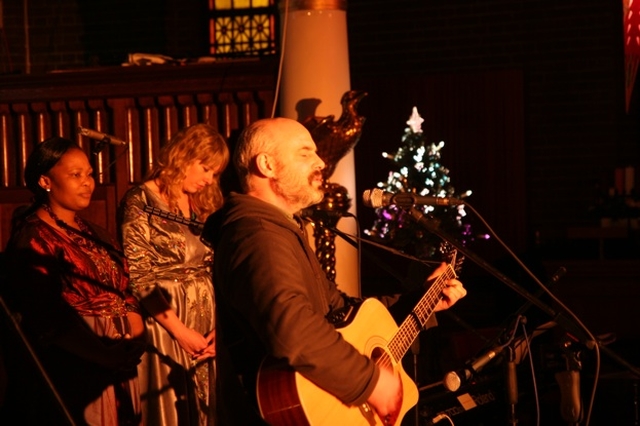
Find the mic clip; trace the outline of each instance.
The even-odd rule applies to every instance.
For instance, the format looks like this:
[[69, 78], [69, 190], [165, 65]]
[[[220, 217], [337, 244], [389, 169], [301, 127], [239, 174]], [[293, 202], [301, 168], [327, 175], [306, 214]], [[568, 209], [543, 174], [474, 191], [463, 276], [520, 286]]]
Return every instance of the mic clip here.
[[110, 142], [106, 136], [104, 139], [96, 142], [93, 147], [91, 151], [94, 155], [97, 155], [102, 152], [105, 148]]

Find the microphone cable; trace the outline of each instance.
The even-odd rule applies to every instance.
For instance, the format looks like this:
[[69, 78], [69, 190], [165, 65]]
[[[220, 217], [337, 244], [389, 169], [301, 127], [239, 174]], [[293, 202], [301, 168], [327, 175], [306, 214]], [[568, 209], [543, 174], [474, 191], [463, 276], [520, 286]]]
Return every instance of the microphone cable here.
[[453, 426], [455, 426], [453, 421], [448, 415], [444, 413], [439, 413], [441, 414], [436, 415], [431, 421], [432, 424], [436, 424], [445, 419]]

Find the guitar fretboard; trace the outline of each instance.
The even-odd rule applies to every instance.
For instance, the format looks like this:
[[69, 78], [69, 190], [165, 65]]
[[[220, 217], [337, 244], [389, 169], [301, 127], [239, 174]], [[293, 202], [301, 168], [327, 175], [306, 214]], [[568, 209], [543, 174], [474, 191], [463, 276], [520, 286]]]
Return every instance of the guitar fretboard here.
[[405, 354], [434, 311], [441, 298], [442, 291], [446, 286], [447, 281], [456, 277], [456, 274], [451, 263], [444, 272], [440, 275], [421, 299], [408, 317], [403, 322], [400, 326], [396, 334], [391, 340], [387, 346], [391, 354], [398, 363]]

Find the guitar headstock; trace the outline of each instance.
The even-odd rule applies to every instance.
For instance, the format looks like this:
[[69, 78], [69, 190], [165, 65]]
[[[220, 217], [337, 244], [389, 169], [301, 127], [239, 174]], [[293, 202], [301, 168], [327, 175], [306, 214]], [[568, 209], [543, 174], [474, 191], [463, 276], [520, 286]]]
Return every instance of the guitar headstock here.
[[458, 255], [458, 251], [450, 242], [446, 241], [441, 241], [439, 248], [443, 261], [451, 265], [455, 272], [458, 273], [460, 272], [462, 265], [464, 261], [464, 256]]

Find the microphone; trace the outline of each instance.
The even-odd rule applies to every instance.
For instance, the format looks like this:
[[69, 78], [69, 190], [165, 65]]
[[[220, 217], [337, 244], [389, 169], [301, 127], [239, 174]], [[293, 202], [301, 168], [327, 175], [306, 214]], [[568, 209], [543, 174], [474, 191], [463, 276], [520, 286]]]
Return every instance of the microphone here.
[[369, 190], [365, 190], [363, 194], [363, 201], [365, 206], [374, 208], [385, 207], [391, 205], [397, 205], [403, 208], [410, 208], [415, 205], [428, 205], [447, 206], [465, 204], [461, 199], [446, 197], [422, 196], [409, 192], [391, 193], [378, 188]]
[[470, 366], [457, 371], [451, 371], [446, 374], [443, 380], [444, 387], [449, 391], [453, 392], [458, 390], [464, 382], [465, 384], [490, 361], [503, 350], [504, 346], [497, 346], [486, 352], [482, 355], [472, 362]]
[[82, 135], [101, 142], [105, 144], [120, 145], [127, 145], [127, 142], [116, 137], [108, 134], [85, 128], [78, 126], [78, 133]]

